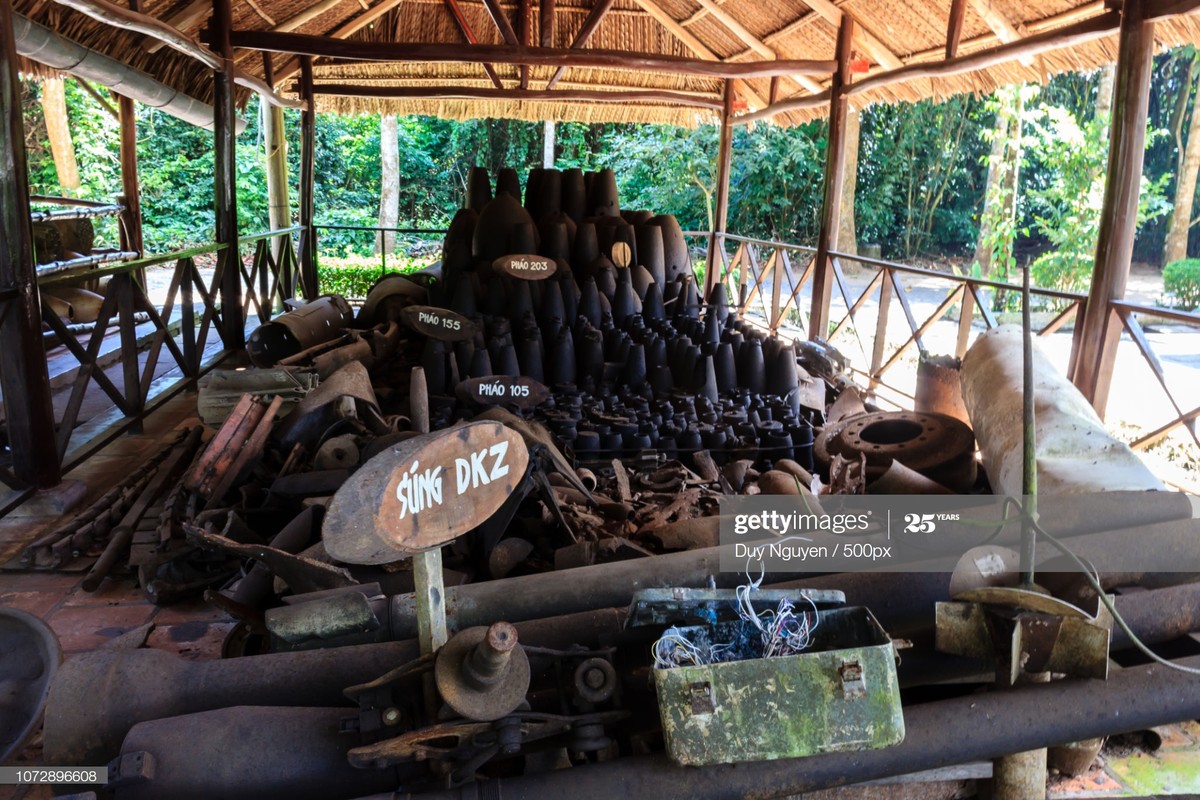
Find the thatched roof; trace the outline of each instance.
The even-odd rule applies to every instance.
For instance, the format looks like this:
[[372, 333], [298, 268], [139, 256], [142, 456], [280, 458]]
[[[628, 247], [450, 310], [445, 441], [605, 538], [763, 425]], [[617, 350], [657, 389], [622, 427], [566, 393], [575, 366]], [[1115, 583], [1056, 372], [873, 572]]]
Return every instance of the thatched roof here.
[[[834, 58], [838, 16], [849, 13], [858, 23], [855, 51], [856, 80], [903, 65], [943, 60], [952, 0], [614, 0], [585, 48], [731, 62], [782, 60], [826, 60]], [[450, 118], [487, 117], [569, 121], [656, 122], [692, 125], [716, 118], [724, 83], [722, 78], [635, 70], [576, 66], [566, 69], [554, 89], [564, 91], [665, 91], [697, 101], [693, 106], [658, 100], [620, 102], [556, 101], [502, 97], [374, 97], [324, 93], [322, 88], [354, 86], [356, 95], [402, 88], [484, 96], [496, 90], [495, 82], [480, 63], [358, 61], [317, 58], [314, 67], [318, 109], [346, 113], [430, 114]], [[455, 5], [480, 45], [506, 44], [483, 0], [233, 0], [233, 26], [235, 31], [283, 31], [375, 43], [434, 43], [470, 47], [450, 8]], [[211, 99], [211, 71], [180, 54], [148, 38], [102, 24], [49, 0], [15, 0], [15, 10], [85, 45], [122, 60], [199, 99]], [[854, 97], [857, 105], [984, 91], [1019, 81], [1039, 81], [1061, 71], [1093, 69], [1116, 59], [1116, 35], [961, 75], [916, 79], [866, 91]], [[1011, 40], [1041, 34], [1105, 13], [1103, 0], [967, 0], [959, 55], [972, 54]], [[796, 78], [740, 80], [735, 111], [760, 109], [772, 96], [777, 100], [807, 97], [830, 83], [828, 77]], [[142, 11], [199, 40], [211, 10], [210, 0], [143, 0]], [[557, 0], [551, 46], [569, 49], [597, 0]], [[1200, 15], [1158, 20], [1154, 34], [1163, 47], [1200, 40]], [[299, 62], [279, 52], [270, 57], [282, 90], [294, 94]], [[263, 55], [255, 50], [237, 50], [238, 66], [260, 78], [264, 73]], [[517, 88], [523, 68], [497, 63], [493, 69], [506, 91]], [[557, 70], [551, 66], [528, 67], [528, 88], [541, 91]], [[528, 1], [530, 44], [540, 44], [539, 2]], [[822, 105], [777, 116], [776, 122], [793, 123], [825, 113]], [[519, 34], [519, 0], [495, 0]]]

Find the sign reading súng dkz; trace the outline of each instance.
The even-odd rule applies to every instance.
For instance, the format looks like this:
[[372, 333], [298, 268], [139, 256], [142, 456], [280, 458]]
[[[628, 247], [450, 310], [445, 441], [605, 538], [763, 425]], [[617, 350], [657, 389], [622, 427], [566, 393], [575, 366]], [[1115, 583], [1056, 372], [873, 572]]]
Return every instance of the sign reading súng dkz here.
[[[396, 497], [400, 504], [397, 518], [403, 519], [410, 514], [418, 514], [428, 508], [442, 505], [444, 498], [443, 466], [421, 470], [419, 461], [414, 461], [408, 470], [401, 475], [396, 490]], [[509, 474], [510, 468], [506, 460], [509, 442], [501, 441], [487, 448], [454, 459], [455, 486], [456, 496], [461, 496], [473, 489], [498, 481]]]
[[341, 487], [330, 501], [322, 528], [322, 538], [329, 556], [348, 564], [385, 564], [444, 544], [484, 523], [513, 495], [528, 470], [529, 454], [521, 434], [495, 421], [477, 421], [410, 438], [369, 458]]

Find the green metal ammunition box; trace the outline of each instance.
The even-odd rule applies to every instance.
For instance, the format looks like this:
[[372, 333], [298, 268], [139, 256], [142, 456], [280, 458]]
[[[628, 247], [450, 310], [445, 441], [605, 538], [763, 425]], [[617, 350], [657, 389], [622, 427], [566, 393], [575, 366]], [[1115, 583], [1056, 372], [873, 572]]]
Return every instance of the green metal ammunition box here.
[[[867, 608], [853, 607], [821, 611], [811, 646], [801, 654], [653, 670], [667, 750], [672, 759], [683, 765], [704, 765], [798, 757], [827, 752], [878, 749], [898, 743], [905, 737], [892, 641]], [[738, 623], [721, 623], [675, 629], [686, 638], [702, 641], [730, 641]]]

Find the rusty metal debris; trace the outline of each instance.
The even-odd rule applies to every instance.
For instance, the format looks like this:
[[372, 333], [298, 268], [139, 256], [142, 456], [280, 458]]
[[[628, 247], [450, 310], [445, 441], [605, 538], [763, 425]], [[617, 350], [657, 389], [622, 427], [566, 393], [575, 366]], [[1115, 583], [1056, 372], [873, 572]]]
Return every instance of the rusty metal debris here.
[[[104, 507], [27, 551], [43, 563], [99, 547], [114, 524], [126, 523], [110, 547], [119, 554], [130, 527], [130, 562], [155, 603], [202, 595], [239, 620], [220, 664], [190, 665], [141, 651], [91, 654], [66, 666], [47, 709], [46, 754], [57, 764], [114, 761], [118, 798], [261, 795], [209, 767], [265, 765], [280, 796], [348, 797], [369, 791], [478, 792], [471, 784], [518, 796], [629, 794], [626, 776], [663, 797], [807, 788], [910, 770], [945, 730], [978, 716], [957, 699], [895, 712], [867, 737], [884, 746], [909, 729], [904, 745], [847, 757], [816, 755], [801, 767], [674, 770], [653, 754], [687, 726], [725, 703], [768, 725], [780, 713], [735, 685], [692, 680], [655, 692], [650, 645], [675, 618], [661, 617], [650, 632], [622, 625], [635, 591], [666, 586], [675, 597], [696, 589], [714, 618], [748, 584], [799, 598], [837, 590], [879, 623], [829, 624], [814, 658], [846, 653], [846, 630], [870, 630], [875, 661], [846, 656], [803, 692], [787, 719], [806, 720], [885, 688], [890, 699], [905, 685], [941, 699], [945, 681], [990, 682], [974, 657], [1016, 652], [995, 662], [1010, 684], [1032, 670], [1098, 677], [1107, 666], [1107, 620], [1068, 588], [1059, 599], [990, 584], [980, 576], [774, 573], [760, 580], [718, 568], [721, 499], [735, 494], [801, 498], [813, 514], [834, 494], [985, 492], [971, 427], [938, 395], [919, 411], [880, 411], [871, 392], [854, 386], [845, 357], [823, 343], [791, 342], [765, 334], [731, 309], [722, 287], [703, 298], [675, 219], [618, 210], [612, 173], [591, 177], [546, 170], [530, 176], [525, 203], [472, 177], [474, 205], [454, 217], [439, 269], [418, 277], [384, 275], [353, 324], [348, 305], [333, 296], [301, 307], [255, 332], [250, 355], [271, 370], [225, 373], [209, 384], [204, 421], [219, 427], [199, 455], [183, 447], [129, 478]], [[1139, 633], [1156, 640], [1191, 632], [1198, 584], [1119, 597]], [[980, 758], [1042, 744], [1043, 733], [1000, 718], [984, 738], [970, 725], [948, 748], [956, 758]], [[694, 762], [800, 754], [795, 749], [742, 749], [729, 741]], [[997, 714], [1010, 703], [1041, 704], [1051, 696], [1020, 687], [982, 701]], [[1079, 718], [1046, 729], [1081, 739], [1116, 729]], [[780, 673], [768, 662], [745, 683], [766, 688]], [[1144, 575], [1104, 574], [1104, 586], [1146, 582]], [[951, 364], [937, 364], [936, 387], [952, 390]], [[137, 687], [85, 703], [97, 686]], [[203, 751], [195, 766], [180, 761], [184, 743]], [[1172, 716], [1156, 698], [1145, 720]], [[1195, 546], [1177, 530], [1163, 548]], [[659, 716], [659, 699], [671, 693], [672, 717]], [[986, 445], [984, 469], [1006, 456]], [[984, 390], [967, 388], [972, 413]], [[828, 742], [813, 739], [801, 751], [825, 750]], [[1080, 537], [1081, 554], [1104, 543]], [[246, 737], [227, 740], [234, 721]], [[1159, 614], [1164, 601], [1186, 610]]]

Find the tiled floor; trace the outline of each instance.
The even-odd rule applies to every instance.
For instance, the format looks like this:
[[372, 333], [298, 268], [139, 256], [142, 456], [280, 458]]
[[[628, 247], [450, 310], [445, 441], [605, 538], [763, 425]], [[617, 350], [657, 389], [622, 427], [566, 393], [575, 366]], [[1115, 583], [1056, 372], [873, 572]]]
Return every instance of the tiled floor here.
[[[46, 621], [60, 641], [65, 659], [101, 646], [112, 639], [148, 623], [155, 625], [145, 645], [193, 659], [219, 658], [222, 640], [234, 624], [230, 618], [201, 601], [158, 607], [146, 600], [133, 575], [119, 574], [106, 579], [94, 594], [81, 589], [84, 572], [6, 571], [0, 571], [0, 606], [22, 609]], [[88, 493], [74, 512], [86, 507], [153, 452], [174, 438], [176, 430], [194, 424], [195, 393], [182, 393], [148, 418], [141, 434], [123, 436], [67, 475], [68, 479], [85, 481]], [[27, 544], [67, 518], [8, 516], [0, 519], [0, 563], [7, 563]], [[49, 788], [0, 786], [0, 800], [42, 800], [50, 797]], [[40, 761], [40, 732], [12, 764], [35, 764]]]

